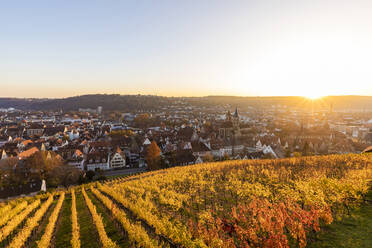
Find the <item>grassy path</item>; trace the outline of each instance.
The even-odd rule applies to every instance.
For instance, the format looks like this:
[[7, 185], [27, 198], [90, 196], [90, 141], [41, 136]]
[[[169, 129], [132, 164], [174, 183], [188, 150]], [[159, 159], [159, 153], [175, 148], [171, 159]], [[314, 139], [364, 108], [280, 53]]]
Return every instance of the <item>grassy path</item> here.
[[71, 247], [70, 242], [72, 235], [71, 214], [71, 194], [66, 194], [65, 197], [64, 203], [62, 208], [61, 211], [59, 219], [57, 223], [55, 236], [54, 247]]
[[78, 221], [80, 228], [80, 234], [81, 248], [98, 248], [100, 245], [98, 238], [99, 237], [94, 224], [90, 215], [89, 210], [86, 205], [85, 201], [81, 192], [77, 191], [75, 192], [76, 196], [76, 204], [78, 217]]
[[370, 202], [361, 206], [360, 209], [353, 210], [350, 217], [346, 217], [340, 221], [336, 221], [330, 225], [326, 227], [317, 235], [316, 240], [308, 245], [308, 247], [313, 248], [321, 247], [324, 248], [328, 247], [359, 248], [372, 248], [372, 191], [370, 191], [367, 198]]

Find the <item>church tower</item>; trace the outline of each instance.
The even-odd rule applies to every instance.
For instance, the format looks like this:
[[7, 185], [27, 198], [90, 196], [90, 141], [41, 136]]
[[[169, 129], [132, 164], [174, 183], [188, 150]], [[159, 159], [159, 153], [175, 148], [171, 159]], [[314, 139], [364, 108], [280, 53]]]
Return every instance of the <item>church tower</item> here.
[[228, 111], [226, 115], [226, 121], [231, 121], [231, 118], [232, 120], [231, 114], [229, 110]]
[[232, 121], [234, 129], [239, 129], [239, 117], [238, 110], [236, 107], [235, 112], [232, 118]]

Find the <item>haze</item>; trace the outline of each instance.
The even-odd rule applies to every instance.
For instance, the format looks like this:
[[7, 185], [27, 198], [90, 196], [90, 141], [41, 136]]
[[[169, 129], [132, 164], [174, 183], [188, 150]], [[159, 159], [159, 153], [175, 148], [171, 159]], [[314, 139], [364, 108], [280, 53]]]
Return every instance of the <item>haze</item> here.
[[372, 1], [328, 1], [324, 0], [300, 1], [215, 1], [204, 0], [196, 1], [150, 1], [4, 1], [0, 10], [1, 33], [0, 44], [0, 96], [23, 97], [62, 97], [89, 93], [152, 94], [171, 96], [230, 95], [258, 96], [275, 95], [295, 95], [313, 97], [328, 95], [372, 95], [372, 74], [370, 69], [372, 54]]

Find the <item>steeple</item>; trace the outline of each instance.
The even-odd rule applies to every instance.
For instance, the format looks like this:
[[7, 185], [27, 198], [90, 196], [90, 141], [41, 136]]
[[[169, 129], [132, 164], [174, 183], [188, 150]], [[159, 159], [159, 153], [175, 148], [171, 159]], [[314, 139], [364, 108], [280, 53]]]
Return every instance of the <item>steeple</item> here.
[[238, 118], [239, 116], [237, 107], [236, 107], [234, 115], [235, 118]]
[[239, 129], [239, 116], [237, 108], [236, 108], [234, 113], [232, 121], [233, 123], [233, 125], [235, 129]]

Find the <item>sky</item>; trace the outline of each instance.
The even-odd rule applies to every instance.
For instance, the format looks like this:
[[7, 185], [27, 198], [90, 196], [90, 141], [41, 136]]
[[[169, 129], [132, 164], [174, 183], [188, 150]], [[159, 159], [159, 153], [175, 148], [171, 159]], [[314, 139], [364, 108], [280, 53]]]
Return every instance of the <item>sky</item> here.
[[88, 1], [79, 0], [19, 1], [2, 1], [0, 8], [0, 97], [64, 97], [95, 93], [144, 94], [171, 96], [235, 95], [244, 96], [282, 96], [295, 95], [311, 97], [330, 95], [372, 95], [372, 1], [352, 0], [256, 0], [189, 0], [185, 1], [163, 0], [115, 0]]

